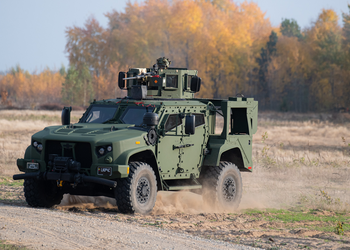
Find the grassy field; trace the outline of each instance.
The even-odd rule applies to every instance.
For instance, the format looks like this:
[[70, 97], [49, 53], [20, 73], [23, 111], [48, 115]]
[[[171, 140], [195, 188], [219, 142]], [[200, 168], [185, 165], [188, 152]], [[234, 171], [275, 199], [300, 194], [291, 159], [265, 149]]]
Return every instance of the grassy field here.
[[[350, 211], [350, 123], [345, 119], [340, 119], [338, 114], [336, 124], [330, 115], [298, 114], [261, 113], [259, 117], [258, 130], [253, 139], [253, 153], [254, 169], [253, 173], [242, 173], [244, 191], [241, 208], [287, 208], [291, 206], [304, 206], [311, 209], [332, 209], [336, 211]], [[26, 148], [30, 143], [31, 135], [47, 126], [60, 124], [60, 111], [24, 111], [2, 110], [0, 114], [0, 176], [10, 176], [18, 172], [16, 165], [16, 158], [22, 158]], [[72, 112], [72, 122], [78, 121], [83, 112]]]
[[2, 241], [0, 239], [0, 249], [5, 250], [20, 250], [18, 249], [24, 250], [28, 250], [28, 248], [22, 246], [18, 246], [17, 244], [6, 243], [8, 242]]
[[[0, 175], [6, 176], [10, 176], [15, 173], [19, 173], [16, 166], [16, 158], [23, 158], [25, 150], [31, 142], [31, 137], [34, 133], [43, 129], [44, 127], [52, 125], [57, 125], [61, 124], [61, 111], [33, 111], [27, 110], [23, 111], [11, 110], [0, 110]], [[77, 122], [83, 113], [84, 112], [72, 112], [71, 122]]]
[[[111, 202], [99, 203], [95, 200], [84, 200], [76, 199], [68, 205], [63, 203], [58, 209], [84, 213], [100, 213], [112, 220], [119, 220], [144, 225], [175, 229], [204, 237], [226, 240], [243, 244], [273, 249], [279, 249], [284, 247], [288, 249], [342, 247], [350, 247], [350, 120], [347, 114], [333, 116], [328, 114], [296, 114], [260, 113], [257, 132], [253, 139], [253, 173], [242, 173], [243, 185], [243, 194], [240, 210], [231, 214], [213, 213], [204, 207], [200, 196], [189, 192], [166, 193], [159, 192], [156, 205], [152, 214], [147, 216], [113, 214], [117, 211]], [[22, 181], [13, 181], [10, 176], [18, 172], [15, 159], [22, 158], [26, 148], [30, 143], [31, 135], [47, 126], [60, 124], [60, 111], [14, 111], [0, 111], [0, 202], [12, 204], [25, 205], [22, 189]], [[78, 120], [83, 112], [73, 112], [72, 122]]]
[[301, 121], [269, 119], [262, 117], [259, 121], [259, 128], [254, 141], [253, 159], [257, 170], [245, 180], [245, 184], [254, 183], [256, 187], [265, 198], [263, 203], [267, 207], [305, 206], [311, 208], [331, 209], [337, 211], [350, 211], [350, 205], [350, 123], [333, 123], [331, 119], [322, 121], [313, 119]]

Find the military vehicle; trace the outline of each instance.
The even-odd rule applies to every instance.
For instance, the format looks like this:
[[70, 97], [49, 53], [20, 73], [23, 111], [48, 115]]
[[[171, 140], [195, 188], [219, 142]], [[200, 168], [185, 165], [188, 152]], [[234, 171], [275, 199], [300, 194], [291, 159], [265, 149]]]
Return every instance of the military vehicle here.
[[[51, 207], [60, 203], [64, 194], [112, 197], [116, 199], [118, 209], [124, 213], [135, 213], [147, 214], [154, 208], [158, 190], [169, 191], [184, 190], [201, 191], [205, 203], [227, 210], [232, 210], [238, 207], [242, 194], [242, 183], [240, 171], [253, 171], [252, 154], [252, 136], [257, 130], [257, 121], [258, 103], [253, 98], [231, 97], [226, 100], [208, 99], [197, 99], [193, 96], [201, 88], [201, 78], [197, 76], [198, 71], [185, 68], [172, 68], [168, 59], [163, 57], [158, 59], [156, 64], [149, 68], [132, 68], [127, 72], [119, 72], [118, 87], [127, 90], [127, 96], [123, 98], [93, 101], [77, 123], [70, 124], [70, 108], [65, 106], [62, 112], [62, 125], [48, 127], [32, 136], [31, 144], [25, 151], [24, 158], [16, 160], [19, 170], [26, 173], [12, 176], [15, 180], [24, 179], [24, 192], [27, 203], [33, 207]], [[223, 117], [222, 132], [216, 134], [217, 116]]]

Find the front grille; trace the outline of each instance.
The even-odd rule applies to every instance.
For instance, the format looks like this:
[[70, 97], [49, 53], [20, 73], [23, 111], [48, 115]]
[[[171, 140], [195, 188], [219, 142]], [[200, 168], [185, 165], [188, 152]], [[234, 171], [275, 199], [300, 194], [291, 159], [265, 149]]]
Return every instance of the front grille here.
[[[91, 147], [89, 143], [81, 142], [70, 142], [54, 141], [48, 140], [50, 141], [46, 141], [45, 150], [45, 162], [48, 163], [50, 154], [56, 154], [59, 156], [70, 157], [77, 161], [81, 163], [81, 168], [84, 169], [90, 169], [92, 162]], [[62, 145], [66, 145], [65, 146], [62, 152]], [[74, 148], [74, 152], [73, 154], [73, 150]], [[74, 158], [74, 154], [75, 152], [75, 156]]]

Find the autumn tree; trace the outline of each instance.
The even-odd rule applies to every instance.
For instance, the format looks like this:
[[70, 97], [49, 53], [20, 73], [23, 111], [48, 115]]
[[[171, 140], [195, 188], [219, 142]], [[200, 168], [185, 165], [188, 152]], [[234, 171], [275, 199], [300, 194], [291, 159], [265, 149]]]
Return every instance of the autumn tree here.
[[266, 45], [266, 48], [261, 48], [261, 52], [260, 55], [261, 56], [256, 59], [259, 65], [258, 78], [259, 87], [259, 91], [261, 94], [262, 98], [264, 101], [262, 104], [262, 108], [266, 108], [271, 102], [270, 97], [270, 93], [272, 90], [271, 85], [271, 81], [272, 73], [273, 72], [269, 72], [269, 67], [271, 71], [271, 63], [272, 59], [276, 54], [276, 46], [278, 39], [276, 32], [272, 31], [270, 37], [269, 35], [269, 40]]
[[312, 96], [316, 105], [313, 109], [324, 110], [328, 110], [334, 107], [343, 105], [343, 96], [340, 100], [341, 92], [341, 84], [340, 75], [341, 67], [340, 69], [341, 57], [341, 29], [338, 23], [338, 15], [332, 10], [322, 10], [322, 11], [314, 25], [307, 33], [307, 41], [310, 45], [311, 52], [313, 56], [313, 60], [316, 62], [314, 70], [313, 81], [311, 86]]
[[[342, 61], [342, 78], [345, 79], [350, 79], [350, 9], [350, 5], [348, 5], [348, 11], [349, 13], [343, 13], [342, 15], [343, 19], [342, 40], [342, 56], [343, 54]], [[350, 81], [344, 81], [344, 89], [343, 94], [345, 97], [344, 103], [344, 107], [350, 107], [350, 98], [345, 98], [350, 96]]]
[[[147, 0], [128, 4], [123, 12], [113, 11], [105, 14], [109, 21], [108, 27], [104, 28], [92, 17], [87, 20], [83, 27], [67, 27], [67, 51], [73, 71], [68, 70], [65, 84], [62, 93], [65, 98], [73, 101], [85, 96], [79, 103], [86, 103], [91, 96], [84, 94], [84, 88], [68, 88], [67, 86], [80, 86], [80, 80], [70, 80], [80, 75], [86, 66], [91, 76], [87, 82], [91, 83], [94, 98], [112, 98], [123, 94], [116, 85], [118, 72], [127, 70], [131, 67], [150, 67], [155, 63], [155, 59], [164, 56], [171, 58], [173, 67], [183, 67], [197, 69], [202, 80], [202, 89], [196, 96], [210, 98], [226, 98], [240, 93], [255, 97], [259, 100], [261, 109], [307, 112], [312, 111], [330, 110], [334, 108], [349, 105], [349, 97], [344, 90], [349, 88], [348, 83], [350, 63], [349, 56], [350, 19], [348, 14], [343, 14], [344, 30], [337, 23], [338, 18], [334, 10], [322, 10], [316, 22], [302, 31], [295, 19], [284, 19], [279, 28], [272, 29], [270, 22], [256, 4], [245, 2], [237, 4], [229, 0]], [[67, 90], [81, 92], [77, 98], [69, 97]]]
[[[129, 67], [144, 67], [153, 65], [156, 58], [163, 56], [171, 58], [173, 66], [192, 68], [198, 69], [203, 81], [203, 87], [199, 96], [213, 97], [225, 97], [234, 95], [239, 92], [252, 92], [252, 85], [248, 84], [251, 80], [248, 76], [256, 66], [255, 58], [260, 48], [266, 41], [271, 30], [271, 25], [257, 5], [253, 3], [244, 3], [237, 5], [230, 0], [210, 1], [185, 1], [181, 0], [167, 1], [148, 0], [140, 3], [128, 3], [123, 12], [112, 11], [106, 14], [109, 20], [109, 29], [102, 29], [96, 20], [90, 18], [82, 28], [76, 27], [68, 28], [66, 32], [68, 41], [66, 49], [69, 54], [70, 62], [78, 68], [79, 63], [87, 63], [92, 72], [94, 90], [97, 98], [111, 98], [99, 91], [105, 88], [101, 85], [110, 85], [111, 65], [118, 65], [119, 70], [125, 70]], [[101, 65], [94, 61], [100, 61]]]
[[75, 66], [71, 65], [68, 71], [63, 84], [62, 85], [62, 101], [71, 105], [78, 105], [87, 106], [94, 96], [93, 92], [92, 83], [92, 78], [89, 69], [86, 65], [82, 65], [79, 71]]
[[292, 19], [284, 19], [281, 24], [280, 30], [283, 36], [292, 37], [296, 37], [300, 39], [302, 38], [301, 30], [299, 25], [297, 24], [296, 20]]
[[36, 108], [42, 104], [49, 103], [57, 103], [61, 101], [61, 87], [65, 77], [58, 72], [54, 72], [47, 68], [38, 74], [31, 74], [27, 71], [23, 70], [18, 64], [17, 66], [9, 70], [9, 72], [0, 79], [0, 92], [7, 92], [7, 98], [11, 104], [19, 107], [26, 108]]
[[348, 5], [349, 13], [344, 13], [342, 14], [343, 20], [343, 38], [344, 44], [347, 48], [345, 49], [349, 49], [350, 45], [350, 5]]

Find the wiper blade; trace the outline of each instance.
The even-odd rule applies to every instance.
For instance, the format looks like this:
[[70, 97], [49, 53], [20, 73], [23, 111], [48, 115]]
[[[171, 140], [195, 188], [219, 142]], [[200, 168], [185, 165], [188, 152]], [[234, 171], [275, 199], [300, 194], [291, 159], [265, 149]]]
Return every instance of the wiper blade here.
[[102, 123], [103, 124], [105, 124], [111, 122], [112, 121], [116, 121], [114, 120], [116, 119], [113, 118], [109, 119]]

